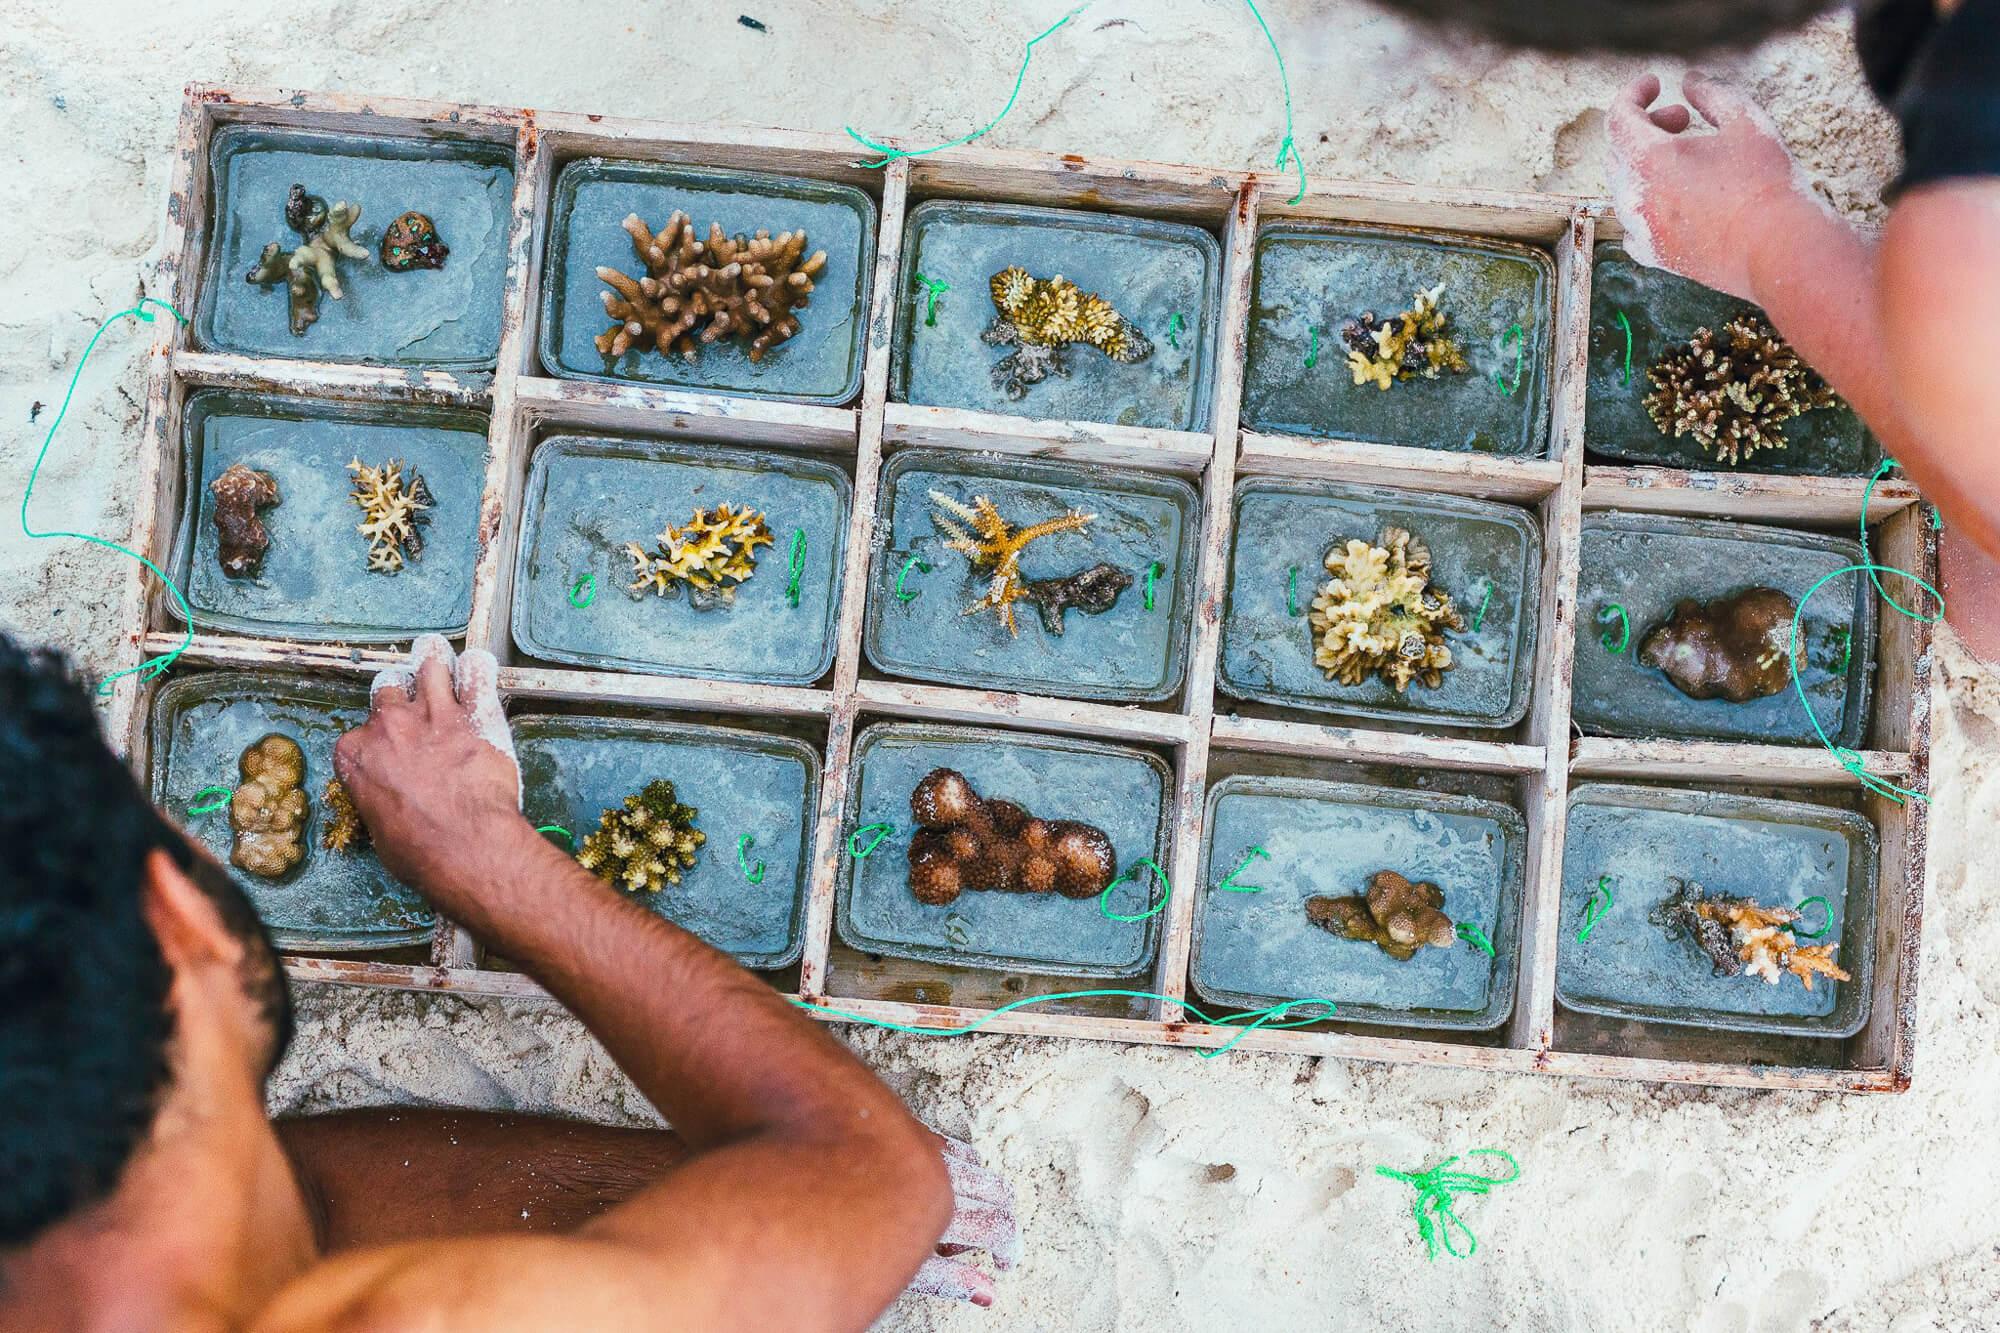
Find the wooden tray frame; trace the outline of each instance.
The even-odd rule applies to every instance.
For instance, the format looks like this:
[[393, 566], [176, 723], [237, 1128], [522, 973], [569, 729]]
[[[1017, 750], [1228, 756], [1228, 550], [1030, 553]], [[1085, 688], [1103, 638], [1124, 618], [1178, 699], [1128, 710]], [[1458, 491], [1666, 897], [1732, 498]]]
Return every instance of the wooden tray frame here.
[[[780, 720], [821, 738], [824, 766], [801, 965], [776, 981], [808, 999], [883, 1020], [951, 1028], [977, 1021], [1004, 992], [943, 1005], [893, 999], [932, 969], [895, 962], [858, 972], [831, 927], [850, 755], [862, 721], [890, 717], [972, 722], [1117, 739], [1172, 754], [1176, 775], [1170, 899], [1152, 988], [1171, 999], [1128, 1016], [1031, 1006], [988, 1021], [985, 1031], [1207, 1048], [1237, 1040], [1242, 1049], [1425, 1065], [1751, 1087], [1883, 1092], [1909, 1087], [1925, 865], [1927, 806], [1859, 793], [1883, 840], [1878, 961], [1871, 1021], [1855, 1039], [1793, 1047], [1734, 1036], [1589, 1021], [1556, 1008], [1554, 986], [1564, 809], [1574, 781], [1629, 778], [1853, 793], [1859, 784], [1819, 749], [1699, 742], [1574, 738], [1569, 714], [1579, 527], [1584, 510], [1618, 507], [1853, 531], [1862, 506], [1862, 481], [1585, 466], [1582, 441], [1592, 244], [1619, 233], [1606, 201], [1540, 194], [1319, 179], [1296, 206], [1289, 176], [962, 147], [865, 170], [844, 138], [357, 96], [190, 85], [185, 94], [156, 295], [192, 314], [204, 271], [211, 135], [229, 123], [509, 143], [518, 157], [498, 368], [487, 376], [203, 353], [169, 320], [154, 325], [134, 546], [163, 561], [178, 510], [181, 405], [189, 391], [216, 386], [365, 401], [464, 404], [490, 411], [492, 458], [483, 499], [469, 643], [496, 651], [510, 708], [554, 702]], [[1486, 1038], [1315, 1029], [1251, 1031], [1190, 1021], [1183, 1006], [1210, 763], [1361, 764], [1500, 775], [1513, 785], [1530, 827], [1519, 990], [1512, 1021]], [[520, 660], [507, 626], [522, 487], [538, 432], [573, 428], [816, 450], [851, 461], [856, 481], [835, 668], [817, 688], [788, 688], [555, 668]], [[880, 679], [860, 652], [868, 553], [884, 451], [915, 444], [1146, 467], [1197, 478], [1205, 498], [1186, 686], [1167, 708], [1138, 708]], [[1503, 733], [1412, 734], [1239, 712], [1213, 693], [1233, 483], [1251, 474], [1320, 477], [1506, 500], [1536, 508], [1546, 537], [1534, 693], [1527, 720]], [[859, 185], [877, 198], [881, 222], [859, 405], [836, 408], [543, 377], [533, 346], [550, 192], [562, 162], [593, 154], [815, 176]], [[1210, 431], [1184, 432], [1013, 418], [887, 401], [905, 210], [931, 196], [1103, 208], [1204, 223], [1223, 241], [1223, 310]], [[1504, 237], [1549, 248], [1557, 271], [1550, 457], [1528, 460], [1293, 438], [1238, 429], [1254, 238], [1264, 218], [1317, 218]], [[1893, 614], [1884, 617], [1876, 711], [1864, 756], [1870, 768], [1922, 790], [1929, 770], [1929, 627]], [[526, 975], [487, 966], [465, 932], [444, 922], [425, 965], [366, 958], [288, 957], [288, 972], [301, 979], [509, 996], [542, 994]], [[198, 633], [182, 664], [366, 676], [393, 653]], [[1935, 538], [1913, 487], [1896, 478], [1877, 486], [1870, 508], [1877, 558], [1935, 580]], [[157, 583], [136, 569], [126, 584], [120, 667], [181, 643]], [[152, 685], [126, 676], [112, 697], [112, 734], [143, 771]]]

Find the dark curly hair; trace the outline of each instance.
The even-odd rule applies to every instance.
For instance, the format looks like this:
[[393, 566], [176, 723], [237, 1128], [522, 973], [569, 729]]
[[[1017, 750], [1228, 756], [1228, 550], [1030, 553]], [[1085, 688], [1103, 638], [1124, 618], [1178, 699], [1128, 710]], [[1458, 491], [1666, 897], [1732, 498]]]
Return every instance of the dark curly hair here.
[[1841, 5], [1844, 0], [1373, 0], [1381, 7], [1455, 30], [1507, 44], [1563, 53], [1598, 51], [1632, 54], [1690, 55], [1714, 49], [1749, 46], [1792, 28]]
[[12, 1249], [109, 1194], [152, 1124], [169, 1072], [171, 973], [141, 908], [145, 857], [158, 847], [210, 895], [231, 931], [253, 943], [245, 985], [270, 1021], [281, 1051], [290, 1029], [289, 1005], [265, 933], [246, 897], [227, 874], [160, 815], [101, 737], [88, 685], [59, 653], [23, 648], [0, 633], [0, 945], [0, 1245]]

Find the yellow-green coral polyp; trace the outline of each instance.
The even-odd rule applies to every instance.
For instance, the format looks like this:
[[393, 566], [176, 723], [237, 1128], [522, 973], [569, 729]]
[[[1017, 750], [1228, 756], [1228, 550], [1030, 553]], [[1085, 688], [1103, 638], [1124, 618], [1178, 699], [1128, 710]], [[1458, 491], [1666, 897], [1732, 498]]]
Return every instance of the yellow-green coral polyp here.
[[603, 810], [596, 830], [586, 836], [574, 855], [579, 865], [602, 880], [628, 892], [657, 892], [667, 885], [679, 885], [684, 871], [693, 867], [698, 849], [705, 843], [705, 834], [695, 827], [698, 809], [678, 801], [673, 782], [658, 778], [625, 799], [622, 806]]

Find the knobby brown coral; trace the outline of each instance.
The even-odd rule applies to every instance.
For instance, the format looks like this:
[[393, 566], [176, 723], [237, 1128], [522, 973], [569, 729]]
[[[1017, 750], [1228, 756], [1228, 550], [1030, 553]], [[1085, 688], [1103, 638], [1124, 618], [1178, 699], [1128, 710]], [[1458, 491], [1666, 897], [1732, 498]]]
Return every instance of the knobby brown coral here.
[[356, 476], [350, 498], [365, 514], [357, 530], [369, 541], [368, 570], [396, 574], [409, 561], [420, 559], [423, 550], [422, 527], [428, 523], [434, 501], [426, 483], [412, 466], [405, 475], [403, 460], [390, 459], [379, 467], [364, 466], [355, 458], [347, 467]]
[[1378, 672], [1402, 693], [1414, 679], [1434, 689], [1453, 664], [1451, 650], [1444, 642], [1445, 629], [1464, 630], [1464, 622], [1449, 596], [1431, 586], [1431, 552], [1405, 528], [1387, 527], [1374, 547], [1358, 539], [1337, 540], [1326, 553], [1323, 565], [1332, 577], [1317, 590], [1308, 618], [1316, 663], [1329, 678], [1347, 686], [1359, 684], [1370, 672]]
[[278, 879], [300, 864], [305, 855], [304, 841], [308, 803], [303, 787], [306, 763], [300, 745], [288, 736], [272, 733], [247, 746], [239, 758], [240, 782], [231, 796], [229, 818], [233, 834], [231, 862], [239, 868], [265, 878]]
[[1698, 701], [1718, 697], [1738, 704], [1781, 692], [1789, 682], [1795, 603], [1784, 592], [1768, 587], [1756, 587], [1705, 603], [1689, 598], [1678, 602], [1669, 619], [1654, 627], [1640, 643], [1638, 661], [1663, 671], [1674, 687]]
[[1837, 944], [1800, 945], [1791, 928], [1803, 918], [1797, 909], [1762, 906], [1746, 898], [1709, 894], [1698, 882], [1676, 879], [1674, 891], [1654, 909], [1649, 918], [1673, 939], [1690, 938], [1712, 962], [1714, 976], [1752, 975], [1775, 986], [1787, 972], [1798, 977], [1808, 991], [1814, 989], [1815, 976], [1826, 976], [1836, 981], [1848, 981], [1851, 975], [1834, 963]]
[[341, 853], [359, 852], [370, 844], [370, 835], [343, 783], [337, 778], [331, 778], [323, 785], [322, 798], [327, 817], [320, 839], [323, 848]]
[[1687, 343], [1664, 354], [1647, 372], [1652, 387], [1643, 404], [1659, 430], [1676, 438], [1689, 434], [1720, 463], [1734, 465], [1762, 449], [1785, 449], [1782, 425], [1806, 412], [1835, 405], [1839, 399], [1756, 310], [1745, 310], [1724, 325], [1720, 335], [1704, 326]]
[[910, 807], [918, 828], [908, 849], [908, 884], [917, 900], [933, 907], [949, 904], [967, 890], [1058, 894], [1079, 900], [1104, 892], [1116, 875], [1116, 857], [1109, 838], [1097, 827], [1075, 821], [1037, 819], [1017, 804], [1005, 800], [980, 797], [962, 773], [940, 767], [927, 774], [911, 792]]
[[1386, 392], [1394, 382], [1416, 376], [1435, 379], [1443, 372], [1464, 373], [1469, 369], [1461, 344], [1448, 333], [1449, 316], [1438, 306], [1444, 291], [1443, 283], [1415, 294], [1412, 307], [1382, 321], [1372, 310], [1341, 324], [1341, 336], [1348, 349], [1347, 362], [1356, 386], [1372, 382]]
[[695, 827], [698, 810], [677, 800], [673, 782], [657, 778], [639, 792], [626, 797], [621, 807], [603, 810], [597, 830], [586, 836], [574, 857], [581, 866], [604, 881], [629, 892], [659, 892], [665, 884], [679, 885], [683, 871], [695, 865], [697, 851], [705, 842], [705, 835]]
[[657, 537], [657, 550], [649, 552], [638, 543], [628, 543], [624, 550], [633, 563], [635, 579], [627, 589], [638, 597], [648, 588], [663, 597], [685, 585], [696, 609], [708, 609], [733, 600], [736, 588], [755, 573], [757, 547], [773, 543], [763, 512], [722, 503], [713, 512], [697, 509], [688, 524], [678, 527], [670, 525]]
[[728, 237], [713, 222], [706, 242], [695, 238], [693, 222], [677, 210], [657, 235], [634, 213], [622, 223], [646, 272], [637, 279], [608, 266], [596, 268], [596, 276], [613, 289], [601, 295], [614, 324], [595, 340], [601, 355], [613, 360], [635, 347], [696, 360], [699, 346], [727, 337], [744, 345], [752, 363], [800, 331], [794, 310], [804, 309], [827, 260], [824, 250], [805, 258], [805, 231]]
[[280, 497], [275, 477], [238, 462], [232, 464], [209, 485], [215, 501], [213, 519], [218, 535], [218, 562], [225, 576], [232, 578], [255, 577], [269, 546], [269, 534], [256, 511], [279, 503]]
[[1064, 633], [1065, 612], [1071, 608], [1086, 614], [1100, 614], [1110, 609], [1123, 591], [1131, 586], [1133, 579], [1129, 573], [1107, 563], [1101, 563], [1065, 577], [1024, 582], [1020, 599], [1032, 603], [1040, 613], [1045, 629], [1053, 635], [1060, 636]]
[[440, 269], [444, 266], [450, 250], [439, 236], [432, 220], [422, 212], [408, 211], [393, 220], [384, 231], [379, 248], [379, 257], [385, 269], [394, 272], [404, 272], [419, 268]]
[[352, 239], [351, 228], [362, 212], [359, 206], [342, 200], [329, 207], [322, 198], [308, 194], [302, 184], [291, 185], [284, 211], [287, 224], [302, 237], [302, 243], [287, 253], [281, 242], [268, 242], [246, 279], [268, 290], [273, 283], [285, 280], [289, 295], [289, 325], [292, 335], [301, 337], [318, 318], [321, 293], [336, 300], [344, 299], [336, 264], [336, 257], [366, 259], [369, 251]]
[[1371, 942], [1399, 961], [1409, 961], [1421, 947], [1452, 948], [1456, 940], [1455, 925], [1442, 910], [1444, 895], [1438, 884], [1412, 881], [1398, 872], [1384, 869], [1371, 876], [1365, 895], [1309, 897], [1304, 908], [1309, 923], [1345, 938]]
[[932, 489], [928, 495], [942, 512], [932, 512], [933, 521], [946, 535], [948, 548], [966, 555], [973, 573], [988, 577], [988, 593], [965, 609], [965, 615], [988, 609], [995, 610], [1011, 635], [1017, 633], [1014, 603], [1029, 596], [1028, 586], [1019, 575], [1019, 561], [1028, 545], [1039, 538], [1063, 531], [1083, 531], [1097, 516], [1075, 511], [1016, 530], [986, 496], [976, 496], [970, 508]]
[[1035, 279], [1023, 267], [1011, 266], [991, 276], [990, 291], [998, 315], [981, 336], [988, 344], [1016, 349], [992, 368], [993, 382], [1012, 400], [1024, 397], [1029, 385], [1040, 382], [1052, 373], [1065, 378], [1070, 373], [1064, 348], [1073, 343], [1095, 347], [1116, 362], [1135, 363], [1146, 359], [1154, 348], [1137, 327], [1097, 294], [1083, 292], [1060, 274], [1046, 280]]

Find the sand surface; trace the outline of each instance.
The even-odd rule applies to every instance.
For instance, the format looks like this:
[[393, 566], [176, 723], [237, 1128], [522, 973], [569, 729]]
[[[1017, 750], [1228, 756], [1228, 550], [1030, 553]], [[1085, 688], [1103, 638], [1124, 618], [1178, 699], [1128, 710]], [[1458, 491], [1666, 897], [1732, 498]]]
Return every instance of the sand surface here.
[[[883, 1323], [894, 1329], [1892, 1329], [1974, 1329], [2000, 1325], [2000, 1226], [1987, 1203], [2000, 1189], [2000, 979], [1982, 960], [2000, 951], [1999, 844], [1960, 836], [2000, 814], [2000, 683], [1945, 642], [1939, 648], [1933, 859], [1914, 1092], [1870, 1100], [1601, 1085], [1242, 1055], [1204, 1061], [1185, 1053], [983, 1037], [924, 1042], [870, 1035], [855, 1043], [938, 1128], [968, 1136], [1019, 1188], [1028, 1254], [989, 1313], [907, 1298]], [[1006, 100], [1024, 40], [1064, 13], [1063, 0], [922, 4], [893, 0], [738, 0], [767, 34], [691, 6], [590, 3], [297, 0], [281, 17], [217, 0], [65, 4], [0, 1], [0, 102], [9, 131], [0, 164], [0, 484], [18, 496], [29, 464], [75, 358], [99, 318], [145, 291], [164, 204], [179, 91], [188, 79], [438, 97], [729, 123], [944, 138], [966, 131]], [[1343, 0], [1266, 0], [1293, 77], [1298, 141], [1317, 174], [1596, 192], [1603, 188], [1602, 104], [1636, 65], [1444, 50], [1399, 22]], [[1000, 145], [1244, 167], [1269, 161], [1282, 130], [1270, 52], [1237, 0], [1101, 0], [1038, 53]], [[555, 1008], [322, 990], [304, 994], [300, 1040], [272, 1089], [281, 1110], [413, 1101], [553, 1111], [638, 1124], [653, 1114], [577, 1024]], [[1735, 62], [1835, 205], [1866, 217], [1894, 168], [1895, 136], [1862, 87], [1841, 25], [1835, 21]], [[129, 464], [140, 415], [136, 339], [115, 333], [88, 368], [62, 441], [37, 484], [40, 524], [120, 535], [130, 526]], [[113, 556], [0, 535], [0, 623], [102, 664], [115, 634]], [[1403, 1186], [1374, 1175], [1378, 1162], [1407, 1169], [1480, 1144], [1513, 1150], [1525, 1176], [1462, 1210], [1480, 1239], [1474, 1259], [1425, 1263]]]

